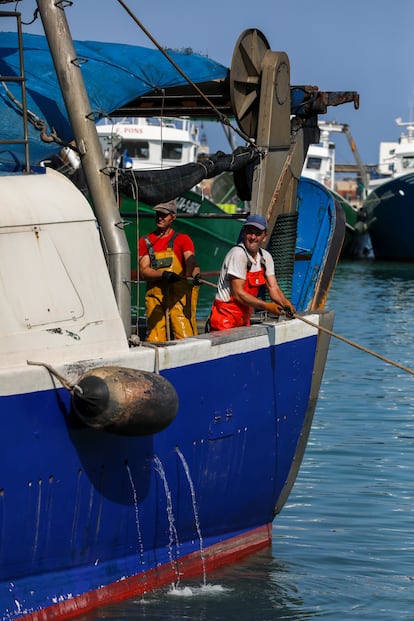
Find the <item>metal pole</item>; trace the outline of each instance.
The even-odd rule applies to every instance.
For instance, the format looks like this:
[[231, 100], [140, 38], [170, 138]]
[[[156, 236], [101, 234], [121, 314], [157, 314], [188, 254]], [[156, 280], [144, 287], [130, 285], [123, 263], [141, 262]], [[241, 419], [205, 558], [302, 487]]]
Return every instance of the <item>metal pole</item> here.
[[115, 197], [109, 177], [101, 171], [105, 168], [105, 162], [84, 82], [81, 70], [68, 25], [62, 3], [55, 0], [37, 0], [37, 3], [56, 72], [81, 160], [94, 210], [105, 241], [109, 271], [120, 314], [128, 337], [131, 324], [130, 270], [130, 252], [125, 233], [120, 223], [121, 219]]

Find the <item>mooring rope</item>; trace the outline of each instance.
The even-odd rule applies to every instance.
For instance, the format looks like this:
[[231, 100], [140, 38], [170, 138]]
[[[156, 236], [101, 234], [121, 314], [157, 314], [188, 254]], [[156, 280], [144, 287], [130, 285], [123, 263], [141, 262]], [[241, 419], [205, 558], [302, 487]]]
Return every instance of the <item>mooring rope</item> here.
[[59, 373], [50, 365], [46, 363], [38, 361], [34, 361], [26, 360], [27, 364], [30, 365], [42, 366], [53, 376], [57, 378], [65, 389], [72, 393], [76, 392], [81, 395], [83, 392], [82, 388], [77, 384], [72, 384], [63, 376]]

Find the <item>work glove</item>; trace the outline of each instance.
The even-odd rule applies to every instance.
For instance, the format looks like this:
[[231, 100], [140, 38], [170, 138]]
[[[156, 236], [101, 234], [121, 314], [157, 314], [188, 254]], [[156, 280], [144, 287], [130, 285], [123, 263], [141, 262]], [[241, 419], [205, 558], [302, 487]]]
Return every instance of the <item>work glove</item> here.
[[201, 275], [202, 274], [198, 273], [193, 277], [193, 285], [196, 286], [200, 286], [202, 284], [201, 281]]
[[168, 283], [172, 283], [177, 282], [182, 279], [179, 275], [173, 272], [167, 271], [163, 271], [161, 276], [164, 281]]
[[284, 306], [283, 305], [282, 310], [287, 317], [289, 318], [293, 318], [295, 313], [296, 312], [294, 308], [291, 304], [288, 304]]
[[282, 311], [282, 307], [278, 304], [273, 302], [266, 302], [265, 305], [264, 310], [270, 314], [275, 315], [280, 315]]

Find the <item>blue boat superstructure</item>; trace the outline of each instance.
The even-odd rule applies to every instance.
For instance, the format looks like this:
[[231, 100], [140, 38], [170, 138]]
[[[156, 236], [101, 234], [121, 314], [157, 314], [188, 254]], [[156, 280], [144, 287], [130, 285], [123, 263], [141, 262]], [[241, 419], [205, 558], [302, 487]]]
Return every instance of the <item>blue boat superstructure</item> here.
[[[272, 73], [279, 62], [278, 98], [264, 97], [273, 109], [270, 126], [267, 114], [259, 114], [258, 136], [280, 145], [269, 152], [273, 174], [252, 185], [257, 207], [268, 215], [269, 233], [278, 230], [279, 211], [288, 227], [288, 265], [301, 255], [290, 276], [292, 297], [298, 312], [292, 317], [257, 316], [252, 326], [155, 344], [143, 341], [132, 331], [128, 314], [129, 266], [125, 259], [125, 240], [112, 188], [99, 164], [102, 160], [95, 125], [82, 95], [71, 101], [83, 88], [68, 37], [63, 8], [52, 0], [37, 0], [51, 47], [68, 50], [55, 59], [86, 178], [90, 181], [90, 202], [70, 180], [51, 168], [18, 170], [0, 175], [0, 407], [4, 444], [0, 457], [0, 611], [3, 620], [46, 621], [71, 618], [103, 605], [171, 583], [180, 584], [185, 578], [235, 560], [270, 543], [272, 521], [287, 500], [303, 459], [327, 356], [333, 313], [323, 308], [342, 245], [345, 222], [329, 191], [314, 183], [303, 183], [297, 198], [297, 186], [303, 155], [301, 118], [291, 130], [287, 56], [267, 54], [264, 37], [253, 29], [240, 39], [245, 49], [258, 46], [266, 57], [269, 95], [276, 84]], [[159, 432], [123, 423], [144, 403], [157, 419], [159, 391], [166, 385], [172, 396], [169, 419], [160, 421]], [[104, 381], [103, 392], [87, 393], [85, 377], [102, 390], [98, 372], [111, 371], [114, 391]], [[94, 416], [95, 411], [117, 413], [107, 426]], [[275, 134], [269, 133], [278, 117], [277, 105], [284, 110]], [[310, 104], [309, 115], [313, 118], [312, 102], [327, 99], [317, 93]], [[238, 66], [238, 76], [243, 83], [243, 67]], [[298, 222], [299, 240], [291, 224]], [[79, 402], [87, 406], [81, 417]], [[254, 116], [247, 121], [253, 129]]]

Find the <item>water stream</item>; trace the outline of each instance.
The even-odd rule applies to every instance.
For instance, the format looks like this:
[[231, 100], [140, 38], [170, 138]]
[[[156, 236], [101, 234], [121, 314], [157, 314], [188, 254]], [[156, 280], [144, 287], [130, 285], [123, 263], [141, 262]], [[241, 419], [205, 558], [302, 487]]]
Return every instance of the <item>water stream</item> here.
[[[179, 569], [177, 560], [179, 557], [179, 543], [178, 534], [175, 525], [175, 520], [173, 511], [171, 494], [166, 477], [165, 471], [161, 462], [157, 455], [153, 457], [155, 468], [163, 483], [167, 504], [167, 512], [169, 527], [169, 533], [168, 554], [171, 565], [175, 571], [177, 577], [176, 586], [178, 586], [180, 581]], [[176, 554], [174, 559], [173, 550], [174, 544], [176, 549]]]
[[203, 541], [200, 524], [198, 509], [194, 487], [193, 483], [187, 462], [184, 456], [178, 447], [176, 447], [176, 451], [181, 461], [186, 475], [190, 490], [191, 494], [193, 510], [195, 522], [196, 527], [199, 540], [200, 552], [202, 564], [203, 572], [203, 585], [206, 586], [206, 582], [207, 578], [206, 573], [206, 568], [205, 555]]
[[[144, 548], [139, 516], [139, 508], [137, 494], [135, 485], [132, 476], [131, 470], [127, 462], [126, 467], [131, 485], [133, 495], [133, 499], [135, 514], [135, 519], [137, 531], [138, 541], [138, 547], [141, 564], [144, 568], [145, 564]], [[146, 585], [146, 578], [144, 574], [144, 594], [147, 590]]]

